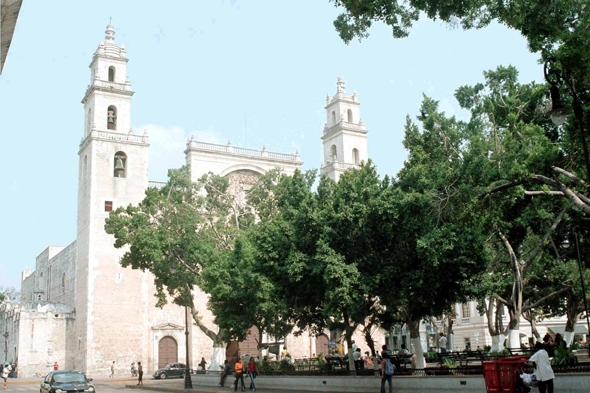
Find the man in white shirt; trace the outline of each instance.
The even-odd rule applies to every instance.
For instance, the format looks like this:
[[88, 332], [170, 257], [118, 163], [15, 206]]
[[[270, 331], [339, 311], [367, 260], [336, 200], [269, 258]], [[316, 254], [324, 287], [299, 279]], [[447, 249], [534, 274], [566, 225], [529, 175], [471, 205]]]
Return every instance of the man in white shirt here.
[[441, 336], [439, 340], [440, 353], [446, 353], [447, 351], [447, 340], [446, 336], [442, 333], [439, 335]]
[[543, 347], [542, 343], [537, 342], [534, 348], [538, 351], [528, 360], [535, 363], [535, 373], [539, 382], [539, 389], [540, 393], [553, 393], [553, 384], [554, 374], [551, 366], [550, 361], [548, 354]]

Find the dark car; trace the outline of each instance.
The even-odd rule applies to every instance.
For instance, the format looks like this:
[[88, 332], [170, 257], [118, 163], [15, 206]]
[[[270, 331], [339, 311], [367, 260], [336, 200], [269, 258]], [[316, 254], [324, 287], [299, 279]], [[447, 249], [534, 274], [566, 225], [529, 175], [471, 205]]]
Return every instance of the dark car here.
[[178, 377], [183, 378], [186, 372], [186, 365], [181, 363], [168, 363], [165, 368], [159, 369], [152, 375], [156, 379], [164, 379], [174, 377]]
[[48, 374], [40, 384], [40, 393], [62, 393], [85, 392], [96, 392], [95, 387], [89, 383], [93, 380], [88, 378], [82, 372], [74, 371], [53, 371]]

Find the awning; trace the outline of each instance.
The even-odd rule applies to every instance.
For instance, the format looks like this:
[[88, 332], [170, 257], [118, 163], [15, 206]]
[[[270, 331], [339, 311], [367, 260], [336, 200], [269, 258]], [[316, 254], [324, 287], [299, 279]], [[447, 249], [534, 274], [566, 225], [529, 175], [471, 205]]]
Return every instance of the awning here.
[[[553, 327], [548, 327], [548, 330], [555, 334], [559, 333], [563, 336], [565, 332], [565, 326], [557, 326]], [[578, 324], [575, 327], [575, 334], [588, 334], [588, 330], [586, 326]]]

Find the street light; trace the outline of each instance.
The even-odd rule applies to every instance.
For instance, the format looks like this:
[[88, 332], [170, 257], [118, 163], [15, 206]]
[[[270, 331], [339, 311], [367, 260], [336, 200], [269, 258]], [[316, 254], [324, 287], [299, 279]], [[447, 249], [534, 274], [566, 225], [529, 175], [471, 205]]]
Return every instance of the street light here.
[[[558, 127], [564, 124], [568, 113], [567, 109], [562, 105], [558, 86], [565, 83], [573, 99], [573, 109], [578, 123], [583, 149], [587, 173], [587, 181], [590, 181], [590, 162], [587, 143], [585, 133], [583, 117], [584, 116], [582, 103], [571, 82], [567, 77], [566, 73], [555, 67], [554, 64], [556, 60], [554, 57], [549, 57], [544, 65], [544, 75], [547, 82], [551, 85], [550, 92], [552, 103], [552, 108], [548, 113], [553, 123]], [[574, 234], [578, 259], [578, 264], [587, 323], [588, 331], [590, 335], [590, 321], [585, 286], [577, 233]], [[590, 344], [588, 350], [590, 357]]]
[[548, 113], [553, 123], [558, 127], [564, 124], [568, 113], [568, 111], [561, 102], [559, 89], [558, 86], [564, 84], [568, 89], [573, 99], [573, 108], [578, 124], [583, 148], [587, 174], [587, 180], [590, 181], [590, 162], [587, 143], [585, 133], [583, 117], [584, 117], [582, 104], [571, 82], [567, 77], [564, 72], [554, 66], [556, 59], [550, 56], [544, 64], [544, 75], [547, 82], [551, 85], [550, 92], [552, 103], [552, 108]]
[[189, 307], [185, 306], [185, 331], [186, 353], [186, 369], [184, 383], [184, 389], [193, 389], [191, 374], [190, 373], [190, 369], [189, 346], [189, 333], [188, 326], [189, 328], [188, 315], [188, 308]]

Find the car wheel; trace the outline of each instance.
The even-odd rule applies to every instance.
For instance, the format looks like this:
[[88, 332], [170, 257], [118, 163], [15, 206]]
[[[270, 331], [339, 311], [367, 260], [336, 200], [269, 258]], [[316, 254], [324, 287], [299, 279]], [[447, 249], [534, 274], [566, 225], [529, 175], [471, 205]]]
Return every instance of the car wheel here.
[[162, 373], [160, 376], [161, 379], [166, 379], [167, 378], [167, 374], [166, 373]]

